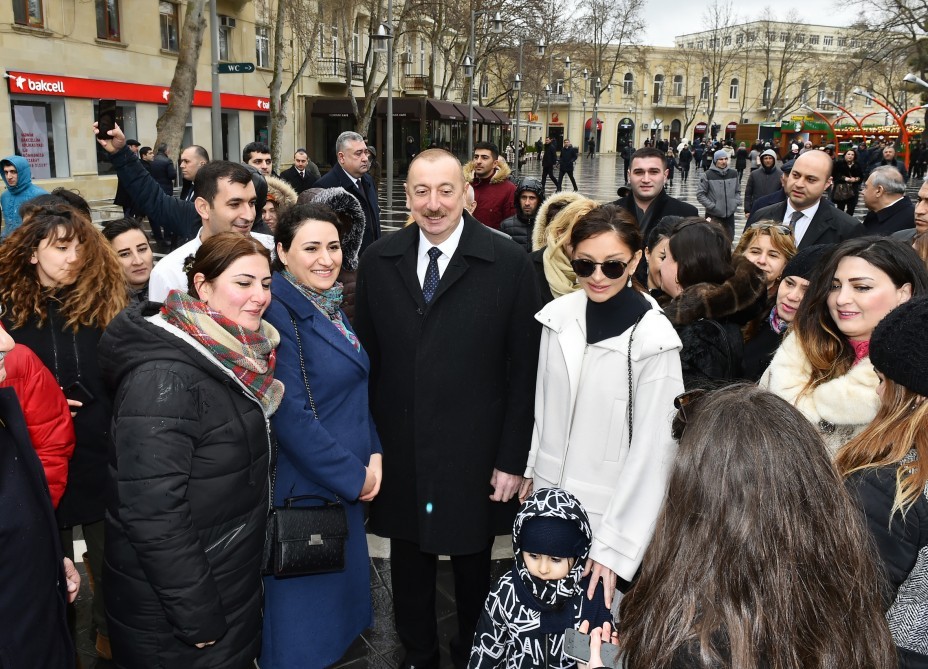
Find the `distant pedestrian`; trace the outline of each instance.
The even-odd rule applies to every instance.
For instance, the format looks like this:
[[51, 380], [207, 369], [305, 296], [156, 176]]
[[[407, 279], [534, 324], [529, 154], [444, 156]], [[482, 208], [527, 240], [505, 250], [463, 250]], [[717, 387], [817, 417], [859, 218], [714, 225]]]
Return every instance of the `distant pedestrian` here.
[[575, 162], [578, 158], [578, 149], [572, 145], [569, 140], [565, 140], [560, 154], [559, 163], [560, 172], [559, 177], [558, 190], [562, 189], [565, 176], [570, 180], [574, 191], [579, 190], [573, 175]]
[[556, 192], [560, 190], [560, 184], [558, 180], [554, 175], [554, 168], [557, 163], [557, 157], [556, 150], [551, 137], [547, 137], [545, 140], [542, 158], [542, 184], [545, 185], [548, 178], [554, 183]]
[[594, 156], [596, 147], [596, 141], [592, 136], [587, 139], [587, 148], [588, 156], [591, 160]]

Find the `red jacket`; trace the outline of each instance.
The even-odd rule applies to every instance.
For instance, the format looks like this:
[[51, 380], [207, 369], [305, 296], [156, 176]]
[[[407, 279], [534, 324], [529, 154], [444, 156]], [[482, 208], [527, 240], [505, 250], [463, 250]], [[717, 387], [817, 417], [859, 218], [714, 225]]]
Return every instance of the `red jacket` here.
[[6, 379], [0, 383], [0, 387], [12, 387], [16, 393], [23, 411], [31, 441], [44, 469], [53, 506], [57, 508], [66, 486], [69, 462], [75, 447], [75, 435], [70, 410], [63, 393], [52, 374], [43, 364], [32, 350], [18, 343], [5, 357]]
[[472, 162], [467, 163], [464, 167], [465, 180], [473, 185], [476, 207], [472, 216], [490, 228], [499, 229], [502, 221], [511, 216], [515, 215], [515, 207], [514, 200], [516, 185], [508, 178], [512, 172], [504, 160], [500, 157], [499, 165], [493, 175], [488, 179], [477, 179], [474, 175]]

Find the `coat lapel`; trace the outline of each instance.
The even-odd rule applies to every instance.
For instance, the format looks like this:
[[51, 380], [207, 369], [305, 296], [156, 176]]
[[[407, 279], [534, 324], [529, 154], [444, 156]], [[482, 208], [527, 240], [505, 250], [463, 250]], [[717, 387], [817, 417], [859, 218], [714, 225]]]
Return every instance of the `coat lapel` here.
[[387, 237], [384, 241], [380, 251], [380, 256], [396, 258], [395, 266], [403, 283], [419, 310], [424, 310], [426, 306], [417, 274], [417, 264], [418, 228], [415, 224], [411, 224]]
[[833, 227], [830, 206], [824, 198], [820, 202], [819, 207], [800, 243], [800, 247], [804, 248], [816, 244], [821, 237], [826, 234], [827, 231]]

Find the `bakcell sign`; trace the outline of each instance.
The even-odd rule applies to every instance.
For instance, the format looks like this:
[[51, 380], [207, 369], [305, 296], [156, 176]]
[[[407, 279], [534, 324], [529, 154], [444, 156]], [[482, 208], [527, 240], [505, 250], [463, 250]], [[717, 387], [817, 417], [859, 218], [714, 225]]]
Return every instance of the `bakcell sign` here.
[[[72, 98], [113, 99], [124, 101], [167, 104], [170, 96], [169, 87], [51, 75], [8, 71], [8, 86], [10, 94], [63, 96]], [[270, 105], [269, 98], [227, 93], [220, 93], [221, 108], [263, 112], [269, 111]], [[193, 107], [210, 107], [212, 102], [211, 92], [198, 90], [194, 92]]]

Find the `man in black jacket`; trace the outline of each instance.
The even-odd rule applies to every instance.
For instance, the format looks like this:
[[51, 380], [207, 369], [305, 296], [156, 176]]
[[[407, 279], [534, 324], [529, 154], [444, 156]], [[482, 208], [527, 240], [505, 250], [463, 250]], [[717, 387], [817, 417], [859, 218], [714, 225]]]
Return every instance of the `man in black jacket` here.
[[699, 215], [695, 206], [669, 196], [663, 188], [668, 177], [665, 156], [656, 148], [646, 147], [635, 151], [630, 160], [629, 182], [631, 190], [630, 194], [613, 202], [634, 216], [645, 239], [650, 227], [660, 221], [664, 216], [673, 215], [685, 217]]
[[415, 223], [375, 242], [360, 259], [354, 326], [371, 360], [370, 390], [371, 410], [384, 451], [383, 485], [370, 510], [371, 529], [391, 542], [391, 573], [395, 623], [406, 656], [398, 666], [439, 669], [439, 646], [435, 605], [437, 556], [450, 555], [454, 574], [458, 629], [450, 649], [455, 668], [467, 666], [476, 626], [490, 587], [490, 550], [494, 534], [510, 532], [518, 505], [517, 493], [530, 449], [540, 326], [533, 316], [541, 305], [536, 280], [527, 252], [463, 212], [465, 183], [460, 162], [450, 153], [435, 148], [415, 156], [406, 181], [407, 202]]
[[337, 164], [313, 185], [318, 188], [342, 187], [358, 199], [364, 211], [366, 223], [361, 248], [361, 254], [374, 241], [381, 237], [380, 214], [376, 190], [372, 177], [368, 174], [370, 167], [370, 155], [363, 137], [355, 132], [347, 131], [340, 134], [336, 141]]
[[831, 173], [833, 162], [825, 152], [812, 150], [800, 155], [795, 161], [787, 179], [786, 190], [787, 200], [752, 212], [752, 220], [771, 220], [785, 225], [793, 230], [797, 248], [801, 250], [815, 244], [836, 243], [866, 234], [864, 227], [856, 220], [834, 206], [823, 194], [832, 182]]
[[578, 190], [576, 182], [573, 175], [574, 165], [578, 157], [578, 150], [571, 144], [569, 140], [565, 140], [562, 148], [560, 154], [559, 162], [560, 172], [558, 187], [558, 191], [562, 190], [565, 174], [570, 180], [574, 191]]
[[300, 148], [294, 153], [292, 166], [280, 174], [280, 178], [287, 182], [298, 194], [312, 187], [317, 180], [321, 178], [318, 167], [309, 159], [307, 150]]
[[864, 203], [869, 211], [863, 220], [863, 225], [868, 235], [890, 235], [895, 232], [912, 228], [915, 215], [913, 202], [905, 195], [906, 185], [900, 172], [891, 164], [873, 168], [862, 189]]
[[162, 189], [168, 195], [173, 195], [174, 184], [176, 177], [176, 169], [173, 161], [166, 153], [167, 145], [163, 143], [157, 147], [155, 156], [150, 166], [150, 172], [152, 176]]
[[546, 184], [548, 177], [554, 183], [556, 192], [560, 191], [560, 183], [553, 173], [554, 167], [557, 163], [557, 152], [550, 136], [545, 139], [542, 160], [542, 186]]

